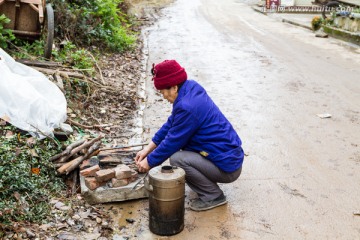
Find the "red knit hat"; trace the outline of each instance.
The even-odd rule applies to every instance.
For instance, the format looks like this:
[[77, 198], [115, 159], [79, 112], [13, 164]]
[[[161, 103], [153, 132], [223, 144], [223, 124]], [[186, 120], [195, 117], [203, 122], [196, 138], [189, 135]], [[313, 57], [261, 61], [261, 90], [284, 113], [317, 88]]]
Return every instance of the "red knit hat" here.
[[187, 80], [187, 75], [184, 68], [183, 68], [174, 60], [166, 60], [154, 66], [153, 67], [152, 71], [154, 83], [156, 89], [160, 90], [172, 87], [173, 86], [180, 84]]

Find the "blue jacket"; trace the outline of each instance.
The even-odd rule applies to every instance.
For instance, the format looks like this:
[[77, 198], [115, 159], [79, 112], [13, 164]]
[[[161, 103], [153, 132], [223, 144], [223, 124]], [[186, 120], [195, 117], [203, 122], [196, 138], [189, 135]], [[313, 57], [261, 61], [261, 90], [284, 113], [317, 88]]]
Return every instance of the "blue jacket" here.
[[173, 154], [181, 149], [198, 153], [214, 163], [217, 167], [226, 172], [232, 172], [238, 169], [242, 166], [244, 155], [241, 145], [242, 143], [239, 137], [230, 123], [207, 94], [203, 87], [193, 80], [187, 80], [179, 90], [178, 95], [173, 104], [173, 109], [171, 115], [163, 126], [157, 131], [152, 140], [157, 146], [147, 157], [150, 167], [158, 166]]

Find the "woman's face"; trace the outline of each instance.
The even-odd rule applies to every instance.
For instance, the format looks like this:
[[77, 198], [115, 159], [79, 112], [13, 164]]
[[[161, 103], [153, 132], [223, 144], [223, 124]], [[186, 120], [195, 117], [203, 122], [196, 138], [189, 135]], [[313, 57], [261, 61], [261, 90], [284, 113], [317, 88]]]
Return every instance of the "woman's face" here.
[[172, 86], [171, 88], [167, 89], [160, 90], [161, 95], [162, 94], [164, 99], [168, 100], [170, 103], [174, 103], [174, 102], [178, 95], [178, 86]]

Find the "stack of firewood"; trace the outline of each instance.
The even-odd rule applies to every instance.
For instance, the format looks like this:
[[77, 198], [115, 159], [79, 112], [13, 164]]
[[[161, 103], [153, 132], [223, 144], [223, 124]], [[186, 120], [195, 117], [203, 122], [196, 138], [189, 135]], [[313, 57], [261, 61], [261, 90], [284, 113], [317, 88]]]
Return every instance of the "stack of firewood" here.
[[65, 174], [67, 175], [73, 171], [73, 170], [78, 169], [79, 165], [85, 160], [97, 155], [99, 151], [101, 144], [101, 139], [104, 137], [100, 135], [94, 139], [88, 140], [83, 139], [75, 142], [66, 147], [64, 151], [50, 158], [50, 161], [54, 162], [55, 166], [58, 168], [57, 170], [59, 174]]
[[77, 141], [67, 146], [64, 151], [50, 158], [57, 168], [57, 172], [61, 175], [65, 175], [66, 184], [72, 188], [72, 195], [76, 192], [79, 186], [79, 175], [84, 178], [85, 185], [91, 190], [94, 190], [101, 186], [106, 186], [111, 188], [122, 187], [127, 185], [137, 180], [138, 178], [137, 167], [134, 160], [137, 150], [132, 148], [147, 145], [147, 143], [136, 144], [132, 145], [117, 147], [110, 147], [100, 148], [103, 136], [99, 136], [95, 138], [86, 140], [84, 139]]

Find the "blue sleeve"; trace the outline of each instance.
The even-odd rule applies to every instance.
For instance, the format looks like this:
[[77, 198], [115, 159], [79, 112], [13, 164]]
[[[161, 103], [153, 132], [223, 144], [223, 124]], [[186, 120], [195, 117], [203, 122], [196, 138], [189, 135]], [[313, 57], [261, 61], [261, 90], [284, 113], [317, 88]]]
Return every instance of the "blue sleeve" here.
[[164, 139], [168, 132], [170, 128], [172, 123], [173, 115], [171, 115], [168, 119], [166, 123], [158, 130], [152, 139], [153, 142], [158, 146]]
[[188, 142], [197, 129], [199, 124], [195, 116], [188, 111], [182, 109], [178, 109], [178, 111], [174, 114], [172, 126], [168, 130], [167, 134], [163, 140], [152, 153], [150, 153], [147, 157], [148, 162], [150, 167], [154, 167], [161, 164], [173, 154], [183, 148]]

